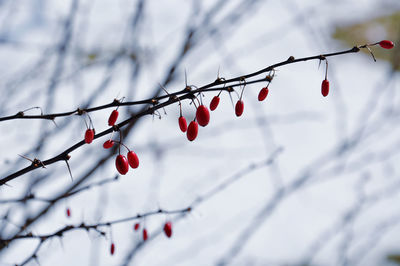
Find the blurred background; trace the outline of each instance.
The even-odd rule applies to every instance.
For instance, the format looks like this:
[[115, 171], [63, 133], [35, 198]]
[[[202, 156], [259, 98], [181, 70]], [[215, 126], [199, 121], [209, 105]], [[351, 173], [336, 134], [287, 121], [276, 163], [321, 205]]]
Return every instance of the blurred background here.
[[[222, 92], [220, 106], [211, 115], [210, 125], [200, 129], [196, 140], [190, 143], [178, 127], [179, 105], [170, 105], [156, 115], [143, 117], [123, 129], [124, 143], [139, 155], [140, 167], [118, 177], [114, 161], [117, 150], [106, 150], [101, 146], [110, 136], [105, 136], [70, 153], [69, 163], [73, 181], [64, 162], [59, 162], [23, 175], [0, 187], [0, 238], [13, 240], [0, 246], [0, 265], [210, 265], [399, 265], [400, 261], [400, 161], [399, 48], [385, 50], [377, 46], [371, 48], [377, 59], [375, 63], [368, 51], [328, 58], [330, 89], [328, 97], [321, 97], [321, 84], [325, 74], [325, 65], [315, 60], [278, 67], [266, 101], [257, 102], [258, 91], [266, 84], [247, 85], [243, 95], [244, 115], [236, 118], [228, 92]], [[123, 97], [128, 101], [147, 99], [165, 94], [157, 84], [163, 84], [170, 93], [185, 88], [185, 70], [188, 84], [199, 87], [214, 81], [217, 77], [232, 78], [253, 72], [293, 56], [297, 58], [350, 49], [354, 46], [389, 39], [397, 43], [400, 38], [400, 2], [396, 0], [308, 0], [259, 1], [255, 0], [208, 1], [94, 0], [51, 1], [45, 0], [0, 0], [0, 116], [12, 115], [20, 111], [31, 115], [63, 112], [106, 104]], [[86, 116], [71, 115], [50, 120], [12, 120], [0, 122], [1, 146], [0, 155], [1, 179], [31, 163], [17, 155], [44, 160], [55, 156], [84, 138]], [[192, 212], [150, 215], [145, 218], [99, 227], [103, 233], [81, 229], [71, 230], [59, 236], [53, 234], [68, 225], [95, 224], [121, 219], [159, 210], [181, 210], [192, 207]], [[108, 129], [107, 121], [112, 108], [89, 113], [97, 133]], [[120, 122], [149, 106], [119, 107]], [[181, 108], [188, 121], [193, 119], [196, 109], [185, 100]], [[173, 236], [167, 239], [162, 230], [166, 220], [172, 220]], [[207, 105], [218, 92], [204, 93], [203, 102]], [[150, 238], [143, 243], [141, 231], [146, 226]], [[17, 235], [48, 236], [45, 240], [32, 237], [15, 239]], [[142, 228], [137, 232], [132, 227], [139, 221]], [[115, 243], [115, 255], [110, 254], [110, 244]]]

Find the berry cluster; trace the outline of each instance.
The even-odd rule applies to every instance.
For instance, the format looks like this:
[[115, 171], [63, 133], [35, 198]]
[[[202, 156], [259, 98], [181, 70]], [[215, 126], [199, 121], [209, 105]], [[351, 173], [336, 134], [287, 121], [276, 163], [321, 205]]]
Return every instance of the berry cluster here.
[[[172, 223], [171, 221], [167, 221], [164, 225], [163, 230], [166, 236], [169, 238], [172, 236]], [[142, 231], [142, 235], [143, 241], [146, 241], [148, 238], [148, 233], [146, 228], [144, 227]], [[140, 229], [140, 223], [135, 223], [134, 226], [134, 230], [137, 231]]]
[[[111, 139], [111, 138], [103, 143], [103, 149], [109, 149], [113, 147], [116, 142], [118, 145], [119, 153], [116, 158], [115, 163], [117, 171], [124, 176], [129, 170], [129, 166], [134, 169], [139, 167], [139, 159], [136, 153], [132, 151], [126, 146], [122, 142], [122, 136], [120, 132], [120, 141], [115, 141]], [[93, 140], [95, 136], [95, 132], [94, 127], [89, 115], [87, 115], [89, 119], [89, 127], [85, 119], [85, 123], [87, 128], [84, 139], [85, 143], [90, 144]], [[118, 109], [113, 110], [110, 115], [108, 121], [108, 125], [114, 127], [119, 115]], [[127, 156], [122, 155], [120, 149], [121, 145], [125, 147], [128, 151]], [[115, 129], [119, 131], [117, 127]]]
[[[115, 141], [111, 139], [108, 140], [103, 143], [103, 148], [108, 149], [112, 148], [116, 142], [119, 144], [118, 149], [119, 149], [119, 153], [116, 158], [115, 163], [117, 171], [122, 175], [125, 175], [129, 170], [129, 166], [134, 169], [138, 168], [139, 166], [139, 159], [136, 153], [123, 144], [121, 140], [122, 137], [120, 133], [120, 141]], [[116, 109], [114, 110], [113, 110], [109, 117], [108, 121], [108, 125], [111, 126], [115, 126], [119, 114], [117, 109]], [[120, 149], [121, 145], [125, 147], [128, 151], [127, 156], [122, 155]]]
[[[210, 119], [210, 114], [209, 110], [214, 111], [216, 110], [220, 102], [220, 97], [222, 90], [217, 95], [213, 97], [210, 103], [209, 109], [202, 103], [202, 99], [200, 97], [200, 101], [195, 97], [199, 104], [196, 108], [196, 112], [194, 120], [190, 122], [189, 126], [187, 126], [187, 122], [185, 118], [182, 114], [181, 102], [179, 103], [180, 107], [180, 115], [178, 119], [178, 122], [180, 130], [185, 133], [186, 131], [187, 139], [191, 141], [195, 140], [198, 134], [199, 125], [203, 127], [208, 126]], [[241, 93], [234, 107], [235, 114], [238, 118], [243, 114], [244, 110], [243, 94], [246, 83], [244, 79], [241, 79], [240, 84], [241, 89]], [[276, 72], [273, 69], [267, 77], [266, 76], [266, 81], [268, 81], [268, 85], [260, 90], [258, 98], [259, 101], [264, 101], [268, 94], [268, 87], [273, 78]], [[230, 93], [235, 91], [231, 86], [226, 89]], [[217, 81], [220, 82], [225, 79], [218, 77]], [[195, 101], [193, 101], [193, 102], [195, 106]]]
[[[172, 234], [172, 223], [171, 221], [167, 221], [164, 225], [163, 230], [165, 234], [168, 238], [171, 238]], [[148, 238], [149, 237], [147, 229], [144, 227], [142, 230], [142, 237], [143, 241], [146, 241]], [[110, 254], [113, 255], [114, 255], [115, 251], [115, 244], [113, 241], [110, 246]], [[135, 223], [134, 226], [134, 231], [138, 231], [140, 228], [140, 223]]]
[[[193, 95], [192, 102], [196, 109], [195, 118], [188, 125], [186, 119], [182, 114], [181, 102], [178, 97], [180, 111], [180, 115], [178, 119], [179, 129], [186, 134], [186, 136], [189, 141], [193, 141], [198, 137], [199, 126], [204, 127], [208, 125], [210, 120], [210, 114], [209, 110], [214, 111], [216, 110], [220, 102], [220, 95], [224, 88], [217, 95], [213, 97], [208, 108], [203, 104], [201, 96], [202, 92], [198, 92], [198, 96]], [[136, 169], [139, 165], [139, 160], [137, 155], [122, 143], [120, 133], [120, 141], [115, 141], [110, 138], [110, 139], [104, 142], [103, 146], [105, 149], [109, 149], [113, 147], [115, 143], [118, 143], [119, 153], [116, 158], [115, 164], [117, 169], [120, 174], [124, 175], [128, 172], [129, 166]], [[241, 77], [238, 85], [241, 89], [240, 98], [238, 94], [238, 99], [234, 107], [235, 115], [238, 117], [242, 116], [244, 110], [243, 93], [246, 85], [246, 81], [244, 77]], [[319, 56], [320, 61], [326, 61], [325, 77], [322, 82], [321, 87], [321, 93], [323, 97], [328, 96], [330, 89], [329, 81], [327, 77], [328, 71], [328, 62], [326, 56]], [[269, 86], [275, 75], [275, 71], [273, 68], [265, 79], [269, 83], [259, 91], [258, 97], [258, 101], [264, 101], [267, 97], [269, 93]], [[379, 42], [355, 47], [353, 48], [357, 49], [364, 48], [368, 49], [375, 61], [375, 58], [370, 48], [371, 46], [378, 45], [385, 49], [391, 49], [394, 47], [394, 43], [388, 40], [383, 40]], [[90, 117], [88, 116], [90, 122], [89, 127], [85, 120], [87, 129], [84, 138], [85, 143], [90, 144], [93, 140], [95, 136], [95, 131]], [[119, 130], [115, 125], [119, 115], [118, 108], [113, 110], [110, 115], [108, 121], [108, 125], [116, 128], [115, 131]], [[128, 151], [127, 156], [121, 155], [120, 150], [121, 145], [125, 147]], [[218, 84], [226, 84], [225, 79], [218, 77], [215, 83]], [[226, 89], [231, 97], [231, 92], [235, 92], [232, 85]], [[193, 86], [188, 86], [186, 82], [186, 90], [190, 92]], [[291, 56], [287, 61], [295, 61], [294, 57]], [[163, 89], [169, 94], [164, 87]], [[197, 104], [196, 106], [195, 100], [197, 100]], [[119, 103], [121, 101], [115, 100]], [[200, 101], [198, 98], [200, 95]]]

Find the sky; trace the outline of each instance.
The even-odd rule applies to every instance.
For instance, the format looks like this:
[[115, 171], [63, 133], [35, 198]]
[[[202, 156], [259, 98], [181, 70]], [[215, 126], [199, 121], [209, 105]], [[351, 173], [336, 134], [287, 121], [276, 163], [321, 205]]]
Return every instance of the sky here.
[[[95, 231], [71, 230], [60, 237], [51, 237], [35, 252], [37, 240], [16, 240], [7, 248], [0, 251], [0, 265], [19, 264], [35, 253], [41, 265], [301, 265], [391, 265], [386, 256], [399, 253], [398, 243], [400, 214], [397, 207], [399, 202], [399, 114], [398, 73], [392, 71], [390, 62], [378, 58], [376, 63], [367, 52], [329, 57], [327, 77], [330, 82], [330, 94], [326, 97], [321, 96], [321, 83], [325, 76], [326, 65], [315, 60], [278, 67], [266, 100], [260, 103], [256, 96], [265, 83], [247, 84], [243, 90], [244, 114], [236, 118], [233, 107], [242, 92], [240, 87], [230, 95], [223, 90], [219, 107], [212, 112], [209, 126], [200, 128], [196, 141], [189, 142], [178, 126], [179, 104], [173, 104], [155, 114], [141, 117], [122, 143], [139, 154], [140, 167], [117, 179], [114, 159], [119, 151], [102, 149], [102, 143], [108, 139], [119, 140], [118, 133], [108, 134], [70, 153], [69, 163], [73, 180], [64, 162], [58, 162], [19, 177], [0, 188], [1, 239], [9, 239], [29, 217], [33, 217], [50, 203], [38, 199], [51, 199], [77, 183], [73, 191], [86, 187], [83, 191], [58, 201], [45, 215], [21, 234], [51, 234], [68, 225], [95, 224], [122, 219], [163, 209], [172, 211], [192, 208], [189, 213], [149, 215], [145, 218], [99, 227], [104, 236]], [[161, 84], [167, 83], [161, 95], [182, 90], [186, 84], [200, 87], [220, 77], [227, 79], [251, 73], [293, 56], [298, 58], [351, 49], [347, 42], [332, 38], [335, 29], [398, 12], [400, 7], [397, 1], [294, 1], [146, 1], [137, 23], [134, 18], [140, 1], [80, 1], [76, 7], [69, 1], [56, 2], [40, 0], [31, 1], [0, 1], [0, 87], [2, 91], [0, 116], [7, 116], [32, 107], [40, 106], [24, 113], [31, 114], [66, 112], [87, 106], [94, 107], [112, 102], [114, 98], [133, 101], [151, 98]], [[112, 107], [80, 116], [74, 115], [55, 119], [55, 123], [38, 119], [0, 121], [0, 131], [3, 138], [0, 159], [3, 177], [30, 164], [18, 155], [44, 160], [54, 156], [82, 140], [90, 116], [97, 133], [108, 129], [107, 120]], [[367, 37], [370, 43], [393, 37], [382, 27], [376, 26]], [[195, 106], [182, 100], [182, 112], [188, 122], [194, 120]], [[141, 106], [120, 106], [120, 122], [139, 110]], [[32, 192], [37, 199], [24, 204], [3, 201], [27, 196]], [[173, 235], [168, 239], [162, 232], [163, 224], [170, 219], [173, 226]], [[207, 106], [218, 91], [208, 91], [198, 98]], [[188, 53], [181, 54], [185, 39], [194, 28]], [[143, 243], [141, 230], [146, 227], [151, 238]], [[166, 82], [171, 65], [175, 71], [171, 82]], [[115, 243], [116, 253], [111, 256], [109, 250], [111, 243]], [[97, 162], [107, 156], [111, 157], [97, 168]], [[135, 233], [133, 224], [140, 222], [141, 229]], [[94, 173], [84, 180], [84, 176], [92, 167]], [[71, 217], [64, 215], [68, 207]], [[26, 265], [36, 265], [35, 259]]]

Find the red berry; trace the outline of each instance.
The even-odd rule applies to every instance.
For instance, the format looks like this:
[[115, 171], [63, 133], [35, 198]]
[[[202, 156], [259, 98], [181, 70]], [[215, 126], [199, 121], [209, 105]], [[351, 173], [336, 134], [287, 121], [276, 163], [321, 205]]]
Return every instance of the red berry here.
[[235, 106], [235, 113], [237, 117], [240, 117], [243, 113], [244, 109], [244, 105], [243, 101], [239, 100], [238, 100]]
[[71, 212], [69, 207], [68, 209], [67, 207], [66, 212], [67, 217], [70, 217], [71, 216]]
[[326, 97], [329, 93], [329, 81], [326, 79], [324, 79], [321, 86], [321, 92], [324, 97]]
[[84, 139], [87, 144], [89, 144], [93, 141], [94, 137], [94, 129], [87, 129], [85, 133], [85, 137]]
[[187, 123], [185, 118], [186, 117], [180, 116], [178, 120], [180, 129], [182, 132], [186, 132], [187, 130]]
[[379, 42], [379, 44], [382, 48], [387, 49], [392, 49], [394, 47], [394, 43], [391, 41], [387, 40], [383, 40]]
[[146, 229], [144, 227], [143, 232], [143, 241], [146, 241], [148, 238], [148, 234]]
[[139, 229], [140, 225], [141, 224], [137, 223], [134, 225], [134, 230], [137, 231]]
[[210, 110], [213, 111], [218, 107], [220, 100], [221, 99], [217, 96], [214, 96], [210, 104]]
[[115, 244], [113, 243], [111, 243], [110, 250], [111, 255], [113, 255], [115, 252]]
[[196, 139], [198, 132], [198, 124], [197, 122], [193, 120], [189, 125], [187, 132], [187, 139], [190, 141], [194, 141], [192, 140]]
[[114, 126], [114, 125], [117, 120], [119, 113], [117, 110], [113, 110], [109, 117], [108, 121], [108, 125], [110, 126]]
[[200, 105], [197, 109], [196, 114], [196, 118], [198, 122], [199, 125], [204, 127], [208, 124], [210, 119], [210, 115], [209, 111], [207, 107], [203, 105]]
[[163, 229], [167, 237], [170, 238], [172, 235], [172, 224], [169, 220], [168, 222], [166, 222]]
[[114, 141], [112, 140], [107, 140], [105, 143], [104, 141], [103, 148], [108, 149], [110, 148], [114, 145]]
[[265, 87], [261, 89], [259, 93], [258, 98], [259, 101], [263, 101], [267, 96], [269, 91], [267, 87]]
[[129, 168], [128, 160], [127, 160], [125, 156], [121, 155], [118, 155], [115, 162], [116, 166], [117, 169], [120, 174], [124, 175], [128, 172]]
[[135, 169], [136, 168], [138, 168], [139, 164], [139, 159], [136, 153], [132, 151], [129, 151], [127, 155], [128, 161], [130, 166]]

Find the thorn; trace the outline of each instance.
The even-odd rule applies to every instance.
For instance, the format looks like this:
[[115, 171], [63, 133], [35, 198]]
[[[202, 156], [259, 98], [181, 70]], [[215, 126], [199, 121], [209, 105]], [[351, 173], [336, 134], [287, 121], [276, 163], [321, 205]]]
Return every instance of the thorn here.
[[366, 50], [367, 48], [370, 53], [372, 57], [375, 62], [377, 61], [373, 53], [369, 47], [367, 46], [366, 45]]
[[73, 178], [69, 163], [68, 164], [68, 160], [65, 160], [67, 166], [71, 179], [72, 182], [73, 180]]

